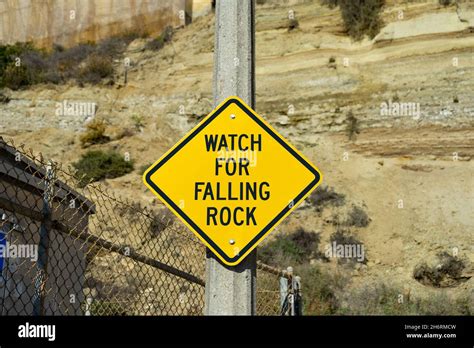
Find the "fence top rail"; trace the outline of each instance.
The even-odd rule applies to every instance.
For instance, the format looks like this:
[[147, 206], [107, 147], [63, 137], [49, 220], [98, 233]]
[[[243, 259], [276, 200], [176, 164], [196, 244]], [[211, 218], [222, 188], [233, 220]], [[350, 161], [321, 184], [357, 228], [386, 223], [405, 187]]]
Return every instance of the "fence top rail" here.
[[[11, 173], [15, 173], [14, 179], [23, 181], [23, 182], [36, 188], [42, 190], [41, 183], [47, 177], [47, 173], [44, 167], [49, 165], [42, 155], [38, 157], [34, 155], [30, 148], [30, 153], [27, 152], [23, 145], [17, 146], [16, 147], [12, 139], [6, 140], [0, 136], [0, 156], [3, 157], [2, 153], [7, 156], [14, 159], [15, 162], [19, 162], [23, 166], [22, 168], [11, 166], [7, 167], [5, 165], [5, 171], [3, 174], [11, 176]], [[92, 214], [95, 210], [94, 203], [60, 180], [54, 183], [65, 192], [66, 192], [83, 202]], [[15, 160], [18, 153], [20, 156], [19, 161]], [[58, 165], [57, 163], [50, 163], [54, 167]]]
[[261, 270], [274, 275], [281, 277], [290, 279], [291, 277], [291, 273], [286, 270], [281, 270], [274, 267], [268, 265], [260, 261], [257, 261], [257, 269]]

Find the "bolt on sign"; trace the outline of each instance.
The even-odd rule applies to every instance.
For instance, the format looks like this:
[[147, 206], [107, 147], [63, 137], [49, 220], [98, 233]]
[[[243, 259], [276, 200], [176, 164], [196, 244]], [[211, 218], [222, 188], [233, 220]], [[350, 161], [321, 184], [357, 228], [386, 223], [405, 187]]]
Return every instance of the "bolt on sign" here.
[[238, 97], [230, 97], [224, 101], [157, 161], [147, 169], [143, 176], [145, 185], [158, 196], [163, 203], [176, 214], [221, 261], [230, 266], [238, 264], [306, 197], [320, 184], [322, 177], [321, 172], [290, 144], [260, 116]]

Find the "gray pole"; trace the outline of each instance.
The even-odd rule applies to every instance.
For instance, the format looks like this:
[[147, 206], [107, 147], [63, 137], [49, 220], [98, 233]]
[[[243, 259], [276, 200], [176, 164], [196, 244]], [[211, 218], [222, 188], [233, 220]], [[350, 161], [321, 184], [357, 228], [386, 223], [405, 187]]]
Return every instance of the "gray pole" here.
[[[214, 87], [214, 102], [216, 106], [227, 97], [235, 95], [239, 97], [253, 108], [255, 108], [255, 20], [255, 9], [254, 0], [216, 0], [216, 22], [213, 89]], [[205, 315], [254, 315], [256, 310], [256, 251], [251, 252], [239, 265], [233, 267], [225, 266], [208, 250], [207, 254], [206, 275], [206, 298]]]

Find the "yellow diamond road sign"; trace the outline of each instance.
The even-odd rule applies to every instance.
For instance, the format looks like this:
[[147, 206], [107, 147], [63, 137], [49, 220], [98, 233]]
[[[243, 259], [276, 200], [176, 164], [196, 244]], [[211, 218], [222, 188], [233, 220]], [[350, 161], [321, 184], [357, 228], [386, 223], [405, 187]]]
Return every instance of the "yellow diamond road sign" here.
[[236, 97], [230, 97], [223, 102], [146, 171], [143, 176], [144, 182], [198, 237], [211, 250], [227, 265], [237, 265], [307, 196], [321, 183], [322, 176], [319, 170], [281, 136], [261, 117], [240, 99]]

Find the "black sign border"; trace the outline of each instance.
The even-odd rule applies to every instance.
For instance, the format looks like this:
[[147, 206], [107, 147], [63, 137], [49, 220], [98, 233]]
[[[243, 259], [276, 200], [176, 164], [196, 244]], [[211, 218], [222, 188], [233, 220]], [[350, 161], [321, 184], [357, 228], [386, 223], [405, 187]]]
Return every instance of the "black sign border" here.
[[244, 105], [238, 99], [230, 98], [223, 104], [208, 118], [162, 159], [145, 175], [146, 182], [198, 233], [223, 259], [230, 263], [235, 263], [265, 235], [273, 226], [277, 224], [293, 206], [288, 205], [264, 228], [241, 250], [239, 254], [232, 258], [228, 257], [184, 212], [151, 180], [151, 176], [191, 140], [198, 134], [227, 108], [230, 104], [235, 104], [240, 108], [299, 161], [303, 165], [316, 176], [311, 183], [302, 190], [293, 200], [293, 205], [297, 205], [308, 192], [321, 181], [321, 174], [316, 170], [303, 158], [293, 149], [287, 144], [270, 128], [258, 118]]

